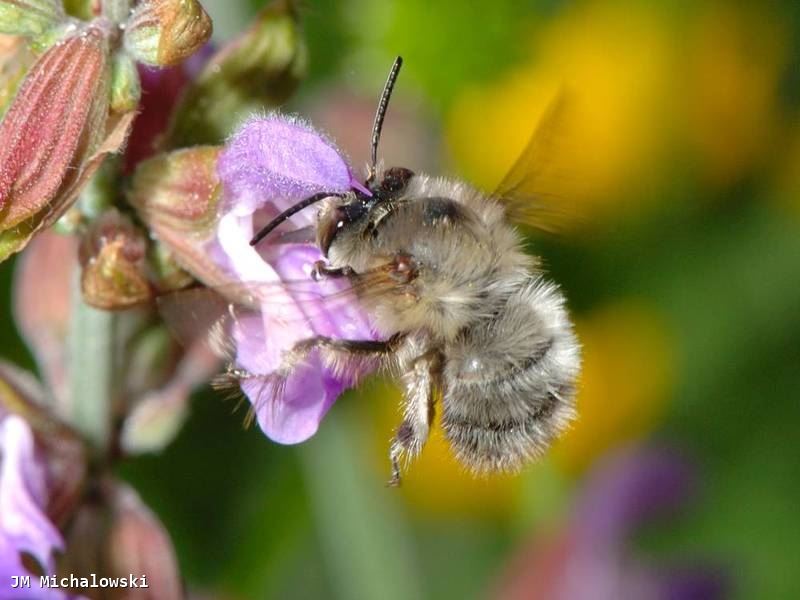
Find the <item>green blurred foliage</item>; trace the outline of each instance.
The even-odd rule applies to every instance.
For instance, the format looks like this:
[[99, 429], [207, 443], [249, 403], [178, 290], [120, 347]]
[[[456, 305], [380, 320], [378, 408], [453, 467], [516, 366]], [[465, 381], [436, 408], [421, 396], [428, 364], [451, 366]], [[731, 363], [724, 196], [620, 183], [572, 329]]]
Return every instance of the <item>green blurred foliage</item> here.
[[[676, 362], [667, 401], [656, 423], [637, 432], [639, 438], [660, 440], [682, 448], [695, 460], [701, 474], [698, 501], [689, 514], [665, 527], [648, 528], [637, 540], [638, 551], [660, 562], [709, 558], [730, 570], [735, 598], [800, 598], [800, 582], [793, 569], [800, 550], [796, 501], [799, 497], [800, 421], [800, 185], [784, 187], [782, 173], [800, 169], [800, 161], [787, 165], [791, 138], [798, 133], [800, 9], [795, 1], [767, 3], [760, 9], [785, 27], [787, 60], [780, 68], [780, 103], [773, 107], [782, 133], [756, 163], [722, 184], [704, 180], [680, 149], [657, 164], [658, 182], [635, 193], [647, 196], [647, 212], [615, 214], [613, 204], [603, 225], [577, 238], [532, 240], [531, 247], [542, 254], [553, 277], [562, 284], [578, 319], [589, 319], [596, 308], [630, 298], [644, 303], [666, 323]], [[390, 430], [378, 404], [397, 401], [370, 387], [339, 400], [316, 437], [296, 449], [270, 443], [255, 429], [242, 431], [243, 414], [208, 391], [198, 394], [188, 426], [164, 454], [127, 461], [120, 470], [159, 515], [173, 537], [189, 588], [209, 590], [235, 598], [483, 598], [521, 543], [563, 525], [586, 471], [565, 468], [551, 460], [525, 474], [514, 500], [473, 512], [432, 510], [415, 502], [415, 496], [384, 489], [385, 452]], [[301, 86], [300, 99], [325, 103], [325, 90], [341, 81], [361, 94], [376, 95], [392, 56], [403, 53], [406, 62], [397, 97], [416, 99], [422, 112], [446, 118], [458, 97], [473, 86], [488, 86], [527, 61], [538, 61], [530, 42], [553, 21], [583, 3], [498, 1], [494, 3], [308, 0], [301, 8], [309, 49], [309, 79]], [[0, 304], [5, 324], [0, 333], [3, 357], [31, 367], [32, 361], [11, 326], [10, 291], [12, 261], [0, 266]], [[702, 8], [738, 6], [734, 3], [673, 1], [658, 8], [668, 37]], [[437, 483], [429, 476], [420, 493], [437, 496]], [[241, 14], [251, 14], [263, 3], [241, 0]], [[210, 14], [226, 10], [227, 2], [207, 2]], [[620, 339], [630, 334], [620, 322]], [[674, 90], [676, 98], [691, 90]]]

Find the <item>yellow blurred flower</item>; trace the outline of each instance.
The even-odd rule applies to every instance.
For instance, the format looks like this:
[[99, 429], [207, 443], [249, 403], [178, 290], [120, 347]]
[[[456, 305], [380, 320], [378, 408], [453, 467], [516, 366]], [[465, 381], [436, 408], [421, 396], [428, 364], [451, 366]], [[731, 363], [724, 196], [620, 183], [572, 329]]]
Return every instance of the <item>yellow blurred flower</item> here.
[[736, 5], [713, 3], [706, 7], [691, 24], [687, 47], [685, 81], [675, 98], [685, 107], [685, 133], [688, 144], [694, 151], [700, 174], [711, 184], [722, 185], [728, 184], [745, 174], [765, 158], [777, 132], [779, 121], [778, 90], [782, 71], [786, 64], [788, 46], [785, 28], [761, 12]]
[[663, 414], [674, 379], [674, 359], [669, 332], [656, 311], [646, 305], [631, 301], [621, 301], [597, 311], [577, 323], [577, 332], [583, 346], [584, 363], [577, 401], [578, 419], [574, 426], [556, 445], [553, 452], [556, 463], [569, 472], [578, 472], [590, 465], [595, 458], [609, 449], [642, 437], [651, 431]]
[[[621, 200], [632, 196], [631, 186], [647, 182], [652, 175], [668, 128], [663, 115], [671, 86], [673, 51], [664, 20], [645, 6], [628, 3], [585, 5], [554, 20], [537, 40], [533, 62], [510, 73], [489, 87], [467, 90], [457, 99], [447, 122], [446, 139], [456, 166], [478, 185], [486, 189], [493, 189], [520, 154], [549, 102], [563, 85], [568, 90], [570, 101], [565, 127], [553, 149], [551, 189], [543, 190], [576, 201], [589, 203], [585, 210], [618, 205]], [[645, 200], [646, 195], [639, 195], [637, 202]]]
[[568, 91], [567, 117], [558, 125], [548, 162], [537, 171], [542, 193], [551, 194], [586, 217], [621, 214], [645, 206], [660, 195], [651, 193], [652, 186], [666, 181], [675, 174], [675, 159], [710, 185], [726, 185], [749, 173], [765, 159], [780, 125], [778, 86], [788, 58], [786, 29], [769, 16], [767, 9], [718, 3], [701, 6], [681, 22], [658, 10], [658, 6], [624, 1], [580, 5], [554, 19], [533, 39], [530, 62], [505, 74], [490, 84], [464, 90], [454, 103], [446, 123], [445, 135], [449, 153], [457, 168], [482, 189], [494, 189], [522, 151], [546, 109], [561, 87]]

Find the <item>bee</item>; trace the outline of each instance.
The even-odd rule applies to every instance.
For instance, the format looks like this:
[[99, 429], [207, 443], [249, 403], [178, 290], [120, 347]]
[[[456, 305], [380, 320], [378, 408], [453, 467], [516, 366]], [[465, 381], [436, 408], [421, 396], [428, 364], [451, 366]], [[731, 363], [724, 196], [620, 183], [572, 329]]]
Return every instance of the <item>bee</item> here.
[[[382, 341], [315, 337], [302, 341], [283, 355], [278, 375], [289, 373], [316, 351], [325, 363], [345, 368], [352, 362], [370, 361], [398, 377], [403, 389], [403, 416], [390, 445], [391, 485], [399, 485], [405, 465], [422, 452], [438, 410], [444, 434], [457, 459], [475, 474], [516, 471], [543, 454], [575, 416], [575, 382], [581, 366], [580, 350], [560, 287], [545, 277], [538, 259], [524, 251], [522, 238], [512, 222], [515, 217], [527, 222], [536, 211], [530, 197], [521, 191], [535, 175], [548, 129], [547, 118], [494, 194], [484, 194], [463, 181], [417, 173], [403, 167], [378, 168], [377, 151], [387, 106], [403, 60], [398, 57], [390, 72], [377, 109], [371, 140], [371, 160], [364, 188], [340, 192], [320, 192], [288, 208], [265, 225], [249, 242], [258, 246], [285, 220], [315, 204], [319, 209], [312, 235], [324, 258], [315, 264], [313, 278], [342, 280], [383, 337]], [[228, 378], [240, 379], [248, 374], [230, 369]], [[270, 393], [281, 394], [279, 382]]]

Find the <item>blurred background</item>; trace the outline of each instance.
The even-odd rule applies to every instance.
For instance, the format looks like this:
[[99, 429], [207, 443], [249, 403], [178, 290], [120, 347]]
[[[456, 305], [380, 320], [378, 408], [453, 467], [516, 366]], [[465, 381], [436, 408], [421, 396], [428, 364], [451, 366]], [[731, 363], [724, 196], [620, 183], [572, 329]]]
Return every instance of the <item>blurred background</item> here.
[[[437, 433], [398, 490], [387, 489], [389, 439], [399, 420], [400, 393], [391, 383], [374, 379], [339, 400], [314, 438], [298, 447], [280, 446], [242, 425], [244, 414], [206, 389], [196, 395], [191, 419], [175, 443], [161, 455], [133, 459], [120, 468], [171, 533], [189, 589], [214, 598], [460, 598], [645, 597], [654, 590], [662, 598], [800, 598], [798, 515], [800, 444], [800, 37], [800, 4], [792, 0], [755, 3], [698, 0], [565, 2], [559, 0], [474, 2], [455, 0], [307, 0], [302, 8], [310, 75], [287, 106], [330, 134], [359, 168], [366, 162], [370, 129], [378, 94], [395, 54], [406, 59], [384, 129], [381, 153], [387, 164], [462, 177], [489, 191], [497, 184], [526, 143], [547, 104], [565, 84], [575, 97], [566, 143], [553, 149], [555, 162], [567, 171], [553, 186], [574, 204], [582, 223], [557, 237], [530, 235], [530, 246], [565, 290], [584, 349], [585, 364], [578, 400], [580, 419], [544, 460], [517, 476], [477, 480], [463, 473]], [[262, 3], [255, 0], [205, 0], [219, 42], [239, 33]], [[32, 368], [33, 363], [11, 325], [0, 330], [4, 356]], [[0, 268], [0, 310], [9, 325], [11, 260]]]

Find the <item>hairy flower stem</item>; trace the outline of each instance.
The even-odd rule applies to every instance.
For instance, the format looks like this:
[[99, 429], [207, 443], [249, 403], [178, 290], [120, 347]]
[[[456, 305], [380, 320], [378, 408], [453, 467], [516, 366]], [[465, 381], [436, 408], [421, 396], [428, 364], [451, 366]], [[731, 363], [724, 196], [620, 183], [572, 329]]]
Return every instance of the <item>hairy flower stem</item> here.
[[111, 417], [113, 404], [115, 371], [115, 338], [117, 315], [112, 312], [92, 308], [83, 301], [81, 290], [80, 278], [77, 273], [72, 286], [72, 311], [68, 336], [69, 360], [68, 370], [69, 374], [71, 403], [68, 417], [72, 425], [83, 434], [96, 451], [103, 452], [108, 448], [111, 430]]

